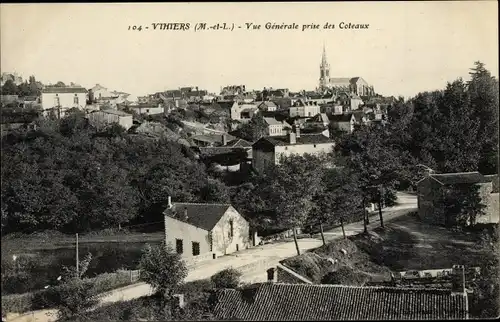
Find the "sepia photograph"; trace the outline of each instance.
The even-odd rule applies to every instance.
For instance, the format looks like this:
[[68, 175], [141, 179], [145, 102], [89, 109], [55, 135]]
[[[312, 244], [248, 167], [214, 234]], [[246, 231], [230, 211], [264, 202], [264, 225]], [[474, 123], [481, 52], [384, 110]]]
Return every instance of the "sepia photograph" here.
[[498, 1], [332, 1], [328, 2], [0, 3], [1, 237], [1, 322], [166, 321], [371, 321], [499, 319], [500, 315], [499, 73]]

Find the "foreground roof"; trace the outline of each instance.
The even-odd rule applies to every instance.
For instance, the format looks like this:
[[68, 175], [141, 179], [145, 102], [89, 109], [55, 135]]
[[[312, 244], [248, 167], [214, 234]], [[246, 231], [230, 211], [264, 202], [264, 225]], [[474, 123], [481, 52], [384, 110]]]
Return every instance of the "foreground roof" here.
[[265, 283], [245, 289], [236, 290], [232, 289], [219, 290], [216, 294], [216, 300], [214, 314], [220, 319], [247, 320], [294, 320], [298, 321], [317, 320], [403, 320], [426, 319], [466, 319], [467, 304], [465, 296], [461, 294], [452, 294], [450, 290], [438, 289], [418, 289], [387, 287], [365, 287], [338, 285], [324, 285]]
[[[213, 229], [231, 205], [229, 204], [201, 203], [173, 203], [173, 208], [165, 210], [164, 214], [168, 216], [187, 223], [199, 228], [209, 231]], [[187, 209], [187, 219], [184, 215]]]
[[478, 172], [463, 172], [461, 173], [454, 173], [436, 174], [432, 174], [429, 176], [436, 180], [445, 185], [460, 184], [473, 184], [491, 182], [492, 180], [487, 178]]

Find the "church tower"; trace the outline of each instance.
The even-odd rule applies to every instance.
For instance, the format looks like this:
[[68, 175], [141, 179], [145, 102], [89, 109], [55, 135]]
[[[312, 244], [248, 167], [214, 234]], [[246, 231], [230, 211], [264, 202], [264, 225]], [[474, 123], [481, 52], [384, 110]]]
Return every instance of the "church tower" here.
[[330, 76], [329, 72], [330, 70], [330, 66], [327, 61], [326, 54], [325, 46], [323, 46], [323, 50], [322, 59], [320, 67], [320, 76], [319, 85], [320, 89], [326, 89], [328, 85], [330, 80]]

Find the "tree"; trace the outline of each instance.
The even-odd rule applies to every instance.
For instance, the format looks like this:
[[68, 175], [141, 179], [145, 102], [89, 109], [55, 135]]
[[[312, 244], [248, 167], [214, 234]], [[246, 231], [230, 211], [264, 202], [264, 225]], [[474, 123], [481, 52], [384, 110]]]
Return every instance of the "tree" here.
[[359, 179], [360, 187], [363, 192], [363, 205], [365, 208], [365, 201], [376, 202], [379, 206], [379, 215], [382, 228], [384, 227], [382, 211], [382, 204], [385, 197], [388, 193], [395, 193], [394, 189], [397, 184], [400, 173], [403, 168], [399, 151], [394, 147], [388, 144], [389, 131], [384, 127], [379, 127], [363, 126], [346, 138], [346, 141], [341, 144], [341, 149], [344, 149], [343, 154], [347, 156], [346, 162], [348, 167], [355, 173], [359, 174]]
[[361, 199], [361, 192], [359, 188], [357, 179], [355, 173], [348, 173], [348, 169], [337, 169], [327, 169], [323, 175], [321, 188], [317, 192], [314, 198], [315, 204], [311, 213], [311, 223], [319, 224], [322, 239], [324, 246], [326, 244], [323, 232], [323, 224], [340, 223], [344, 239], [346, 238], [344, 224], [359, 206]]
[[239, 271], [233, 268], [227, 268], [215, 274], [211, 277], [211, 281], [215, 284], [215, 288], [236, 288], [239, 286], [242, 273]]
[[57, 87], [66, 87], [65, 83], [61, 82], [63, 81], [59, 81], [54, 85]]
[[225, 184], [218, 180], [214, 179], [208, 178], [205, 185], [202, 189], [200, 193], [200, 201], [210, 203], [228, 203], [230, 199], [229, 194], [229, 190]]
[[498, 159], [498, 131], [499, 117], [498, 113], [499, 99], [499, 85], [498, 80], [491, 76], [491, 73], [486, 69], [484, 64], [478, 61], [470, 71], [471, 79], [467, 84], [470, 98], [470, 106], [474, 116], [478, 118], [480, 123], [478, 133], [479, 136], [483, 142], [480, 148], [481, 152], [481, 157], [479, 163], [479, 171], [483, 173], [492, 174], [497, 173]]
[[310, 155], [301, 156], [292, 154], [290, 157], [282, 157], [279, 165], [275, 167], [273, 175], [270, 184], [270, 203], [276, 211], [279, 223], [286, 227], [292, 229], [295, 244], [298, 256], [300, 252], [297, 240], [296, 233], [296, 228], [301, 227], [305, 224], [308, 215], [313, 205], [312, 199], [320, 185], [320, 176], [318, 176], [318, 170], [321, 166], [321, 159]]
[[143, 250], [143, 254], [140, 261], [139, 265], [141, 272], [141, 279], [143, 280], [152, 286], [157, 294], [167, 298], [171, 296], [173, 291], [177, 285], [181, 284], [187, 276], [187, 268], [185, 263], [181, 258], [181, 256], [172, 250], [171, 246], [164, 243], [153, 246], [147, 244]]
[[267, 125], [263, 117], [260, 113], [256, 113], [249, 122], [241, 125], [239, 129], [241, 134], [240, 135], [249, 141], [254, 142], [266, 135], [267, 131]]
[[17, 95], [18, 93], [18, 89], [16, 85], [13, 81], [9, 79], [4, 84], [1, 89], [2, 95]]

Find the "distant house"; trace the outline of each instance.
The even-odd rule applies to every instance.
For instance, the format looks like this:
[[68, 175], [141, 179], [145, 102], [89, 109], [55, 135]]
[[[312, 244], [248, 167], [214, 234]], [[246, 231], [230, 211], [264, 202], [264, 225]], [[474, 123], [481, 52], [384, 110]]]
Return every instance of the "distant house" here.
[[19, 99], [19, 100], [24, 108], [27, 108], [34, 107], [39, 104], [39, 97], [37, 96], [26, 96]]
[[334, 142], [322, 134], [300, 134], [300, 130], [298, 126], [295, 126], [295, 130], [290, 131], [289, 135], [272, 137], [272, 136], [261, 138], [252, 145], [252, 166], [256, 172], [262, 173], [267, 169], [278, 164], [282, 156], [288, 156], [292, 154], [301, 155], [307, 154], [318, 155], [322, 153], [327, 153], [331, 152], [334, 145]]
[[241, 214], [233, 207], [229, 204], [199, 203], [171, 203], [169, 196], [169, 204], [164, 212], [165, 230], [165, 239], [166, 243], [172, 245], [173, 249], [185, 259], [196, 260], [212, 259], [222, 255], [233, 253], [247, 248], [252, 245], [250, 237], [250, 229], [249, 224]]
[[423, 220], [431, 223], [444, 224], [447, 219], [436, 216], [437, 201], [446, 193], [447, 188], [457, 184], [462, 185], [478, 186], [482, 203], [486, 206], [485, 210], [485, 215], [478, 217], [476, 223], [499, 223], [499, 204], [498, 181], [498, 175], [489, 176], [485, 176], [477, 172], [466, 172], [463, 173], [430, 174], [417, 183], [418, 201], [418, 209], [419, 217]]
[[315, 116], [307, 121], [306, 122], [305, 124], [313, 124], [318, 125], [324, 127], [328, 126], [328, 125], [330, 122], [327, 114], [325, 113], [320, 113]]
[[56, 112], [59, 116], [63, 116], [67, 110], [73, 108], [84, 109], [86, 106], [86, 100], [87, 90], [82, 87], [47, 87], [42, 90], [41, 99], [42, 108], [44, 112], [52, 110]]
[[117, 123], [123, 127], [127, 130], [131, 128], [133, 124], [133, 115], [118, 110], [108, 109], [104, 110], [94, 111], [88, 114], [88, 118], [91, 125], [98, 127], [102, 127], [113, 123]]
[[258, 105], [259, 110], [264, 111], [273, 112], [277, 110], [277, 106], [274, 102], [270, 101], [265, 101]]
[[381, 320], [441, 320], [468, 319], [468, 307], [467, 294], [443, 289], [408, 288], [331, 285], [269, 283], [262, 283], [239, 289], [221, 289], [216, 292], [214, 307], [214, 314], [219, 320], [276, 321], [310, 321]]
[[143, 103], [145, 104], [139, 104], [135, 106], [130, 106], [130, 109], [141, 115], [151, 115], [164, 114], [165, 112], [165, 108], [160, 104], [152, 105], [154, 104]]
[[196, 146], [201, 147], [207, 147], [226, 146], [229, 142], [234, 140], [238, 138], [228, 134], [202, 134], [200, 135], [195, 135], [190, 138], [191, 140]]
[[264, 121], [267, 125], [267, 129], [266, 136], [281, 136], [287, 134], [284, 132], [286, 128], [290, 128], [291, 129], [290, 125], [284, 121], [278, 121], [274, 118], [270, 117], [263, 117]]
[[249, 104], [241, 102], [234, 102], [232, 106], [231, 107], [231, 119], [234, 120], [241, 122], [246, 122], [250, 121], [254, 114], [258, 111], [258, 107], [254, 104]]
[[321, 112], [320, 107], [316, 102], [310, 101], [306, 101], [299, 99], [289, 108], [289, 116], [292, 117], [299, 117], [303, 118], [308, 117], [312, 117], [320, 113]]
[[329, 119], [333, 127], [337, 129], [348, 133], [352, 133], [354, 130], [354, 126], [356, 123], [356, 119], [354, 115], [355, 114], [349, 113], [348, 114], [332, 115], [329, 116]]

